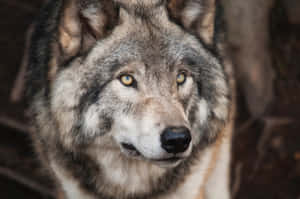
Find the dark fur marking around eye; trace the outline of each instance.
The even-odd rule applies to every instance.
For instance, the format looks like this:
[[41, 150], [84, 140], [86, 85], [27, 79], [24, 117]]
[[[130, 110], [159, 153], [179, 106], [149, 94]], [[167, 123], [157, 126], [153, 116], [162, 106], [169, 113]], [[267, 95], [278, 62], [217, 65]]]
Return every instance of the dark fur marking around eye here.
[[[212, 105], [216, 104], [217, 98], [216, 100], [217, 89], [216, 91], [216, 86], [214, 82], [216, 78], [224, 78], [222, 77], [216, 77], [216, 75], [219, 75], [213, 72], [215, 66], [208, 62], [207, 58], [197, 55], [197, 53], [192, 50], [181, 60], [183, 64], [190, 68], [190, 69], [195, 76], [197, 87], [198, 95], [199, 95]], [[221, 63], [220, 65], [221, 66], [223, 71], [223, 67]], [[220, 60], [217, 59], [218, 63]]]
[[125, 64], [120, 63], [120, 61], [118, 60], [113, 60], [115, 61], [111, 62], [109, 68], [110, 68], [110, 72], [114, 72], [118, 70], [120, 67], [124, 65]]
[[212, 104], [215, 104], [216, 102], [216, 89], [214, 85], [211, 85], [210, 81], [212, 81], [209, 79], [204, 80], [200, 81], [197, 82], [198, 91], [199, 95], [201, 95], [204, 99]]
[[184, 59], [182, 60], [184, 64], [185, 64], [192, 67], [196, 67], [198, 65], [196, 60], [194, 58], [190, 57], [184, 57], [186, 58], [182, 58]]
[[196, 52], [193, 50], [191, 48], [186, 56], [182, 58], [181, 62], [186, 66], [192, 71], [199, 72], [200, 69], [201, 71], [201, 68], [204, 68], [208, 66], [207, 58], [205, 58], [201, 56]]
[[92, 86], [80, 99], [80, 101], [79, 108], [81, 113], [86, 107], [87, 107], [92, 104], [96, 103], [98, 99], [99, 95], [101, 91], [105, 86], [105, 85], [101, 87], [98, 87], [96, 85]]
[[81, 112], [86, 108], [92, 104], [96, 103], [99, 99], [99, 96], [101, 92], [111, 81], [112, 80], [109, 80], [101, 84], [96, 78], [93, 82], [93, 83], [87, 90], [87, 92], [83, 95], [81, 97], [79, 101], [79, 108]]
[[198, 95], [202, 96], [203, 95], [202, 90], [202, 83], [199, 79], [196, 83], [197, 83], [197, 87]]

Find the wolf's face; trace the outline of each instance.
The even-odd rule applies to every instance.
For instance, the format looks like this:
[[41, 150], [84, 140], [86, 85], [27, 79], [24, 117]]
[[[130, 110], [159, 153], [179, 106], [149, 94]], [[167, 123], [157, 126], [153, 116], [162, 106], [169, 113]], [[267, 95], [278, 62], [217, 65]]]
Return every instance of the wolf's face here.
[[38, 153], [67, 192], [76, 195], [77, 185], [98, 198], [157, 198], [181, 186], [190, 188], [188, 184], [182, 184], [193, 170], [199, 170], [195, 176], [205, 178], [201, 165], [208, 164], [211, 150], [205, 150], [221, 134], [229, 117], [230, 95], [224, 71], [220, 61], [204, 44], [212, 44], [214, 21], [214, 0], [117, 0], [108, 1], [100, 0], [58, 0], [48, 2], [32, 37], [31, 54], [29, 60], [28, 96], [32, 98], [31, 109], [36, 132], [33, 136]]
[[[90, 27], [76, 24], [79, 19], [74, 17], [74, 12], [79, 12], [76, 8], [77, 1], [68, 0], [64, 4], [66, 10], [59, 28], [59, 43], [53, 46], [53, 53], [48, 70], [49, 94], [49, 113], [40, 111], [39, 108], [43, 102], [39, 99], [35, 101], [35, 107], [42, 136], [54, 146], [58, 144], [73, 152], [77, 151], [96, 154], [97, 158], [101, 160], [101, 150], [129, 161], [145, 162], [161, 166], [174, 167], [189, 157], [195, 149], [200, 149], [213, 141], [228, 118], [229, 100], [228, 87], [223, 69], [216, 57], [209, 52], [195, 35], [190, 33], [170, 20], [170, 16], [164, 4], [155, 4], [153, 8], [141, 9], [127, 7], [121, 3], [118, 9], [118, 19], [109, 33], [97, 32], [108, 25], [102, 24], [98, 21], [110, 21], [100, 14], [102, 7], [97, 10], [98, 1], [79, 1], [84, 3], [80, 11], [86, 21], [90, 21]], [[47, 114], [51, 114], [51, 121], [47, 121]], [[87, 35], [80, 31], [93, 32]], [[113, 9], [109, 6], [104, 9]]]
[[[140, 159], [164, 166], [175, 166], [189, 156], [194, 146], [201, 142], [205, 142], [217, 136], [207, 130], [215, 128], [208, 123], [214, 119], [227, 120], [227, 85], [222, 68], [215, 57], [210, 54], [195, 37], [181, 30], [178, 26], [167, 21], [163, 13], [157, 18], [152, 19], [153, 24], [132, 17], [125, 10], [121, 10], [120, 15], [124, 20], [122, 24], [115, 28], [111, 35], [105, 39], [97, 42], [87, 54], [77, 57], [71, 61], [67, 67], [60, 72], [54, 82], [52, 94], [52, 106], [64, 139], [70, 144], [83, 143], [88, 146], [95, 142], [100, 146], [105, 146], [106, 150], [119, 151], [129, 158]], [[163, 24], [159, 24], [161, 20], [166, 20]]]

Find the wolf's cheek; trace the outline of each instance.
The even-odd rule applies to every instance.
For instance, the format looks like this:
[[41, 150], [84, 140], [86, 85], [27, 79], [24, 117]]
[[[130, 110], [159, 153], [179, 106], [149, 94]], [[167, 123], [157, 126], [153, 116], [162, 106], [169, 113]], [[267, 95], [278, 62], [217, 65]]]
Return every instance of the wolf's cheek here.
[[[77, 108], [78, 106], [80, 97], [84, 91], [80, 87], [80, 82], [79, 84], [80, 78], [76, 74], [77, 71], [73, 71], [71, 67], [58, 74], [58, 75], [53, 81], [51, 86], [50, 97], [51, 97], [50, 104], [51, 113], [55, 119], [57, 127], [59, 130], [61, 136], [65, 136], [70, 133], [78, 120]], [[67, 141], [72, 143], [71, 139]]]
[[120, 81], [116, 79], [117, 80], [112, 81], [111, 84], [111, 90], [114, 94], [120, 100], [124, 102], [126, 102], [126, 101], [134, 103], [135, 102], [137, 103], [139, 98], [139, 94], [137, 89], [132, 87], [127, 87], [123, 85]]
[[[111, 124], [107, 124], [107, 125], [104, 123], [109, 123], [109, 119], [108, 122], [105, 121], [106, 119], [100, 116], [99, 109], [96, 105], [92, 105], [86, 112], [84, 115], [83, 124], [83, 132], [85, 135], [93, 137], [93, 136], [98, 135], [102, 135], [106, 133], [107, 129], [111, 127], [105, 127], [106, 126], [111, 126]], [[103, 128], [104, 125], [105, 128]]]
[[194, 145], [198, 144], [204, 132], [203, 129], [206, 128], [208, 121], [209, 116], [211, 111], [206, 100], [202, 98], [196, 102], [195, 103], [192, 110], [189, 113], [194, 115], [188, 117], [193, 117], [193, 120], [191, 125], [193, 130], [192, 129], [193, 139], [194, 137], [193, 142]]
[[191, 77], [187, 77], [187, 78], [184, 84], [183, 85], [179, 85], [178, 88], [178, 92], [180, 97], [183, 98], [187, 98], [192, 94], [192, 90], [194, 85], [193, 83], [193, 79]]
[[209, 115], [209, 113], [210, 111], [207, 103], [206, 100], [202, 99], [197, 103], [198, 110], [197, 112], [197, 116], [196, 116], [200, 124], [200, 125], [204, 125], [205, 121], [206, 123]]

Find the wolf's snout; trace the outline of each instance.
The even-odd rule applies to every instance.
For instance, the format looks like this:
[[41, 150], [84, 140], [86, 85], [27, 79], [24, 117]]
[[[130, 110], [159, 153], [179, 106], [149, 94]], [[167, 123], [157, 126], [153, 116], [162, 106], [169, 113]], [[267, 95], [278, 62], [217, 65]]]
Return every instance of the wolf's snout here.
[[161, 140], [162, 148], [166, 150], [168, 153], [172, 153], [174, 154], [183, 152], [187, 150], [191, 141], [191, 135], [189, 129], [185, 127], [169, 127], [164, 130], [161, 136]]

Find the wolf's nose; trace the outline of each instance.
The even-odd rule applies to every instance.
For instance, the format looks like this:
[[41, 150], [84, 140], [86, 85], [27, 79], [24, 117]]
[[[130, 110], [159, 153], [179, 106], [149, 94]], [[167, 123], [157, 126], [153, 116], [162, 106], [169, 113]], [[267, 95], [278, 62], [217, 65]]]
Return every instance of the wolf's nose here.
[[185, 127], [167, 127], [163, 132], [161, 136], [161, 140], [162, 148], [164, 148], [168, 153], [172, 153], [174, 154], [183, 152], [187, 150], [191, 141], [191, 137], [189, 129]]

